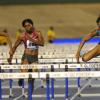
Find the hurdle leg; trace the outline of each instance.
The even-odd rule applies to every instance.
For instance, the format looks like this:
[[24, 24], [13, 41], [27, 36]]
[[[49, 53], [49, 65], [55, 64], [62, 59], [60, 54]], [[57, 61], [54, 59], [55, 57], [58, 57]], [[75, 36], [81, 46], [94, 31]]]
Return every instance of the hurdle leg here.
[[25, 89], [24, 84], [24, 80], [23, 78], [22, 89], [22, 96], [25, 97]]
[[68, 78], [66, 78], [65, 81], [65, 100], [68, 100]]
[[32, 100], [33, 87], [33, 81], [31, 73], [29, 76], [28, 83], [28, 100]]
[[[51, 78], [51, 100], [54, 100], [54, 78]], [[54, 72], [54, 67], [55, 66], [51, 65], [51, 72]]]
[[[42, 78], [41, 79], [41, 88], [44, 88], [45, 86], [46, 80]], [[45, 72], [47, 70], [43, 68], [42, 67], [41, 72]]]
[[49, 75], [47, 73], [46, 78], [46, 100], [50, 100], [50, 86], [49, 79]]
[[[80, 83], [80, 77], [78, 77], [77, 80], [78, 92], [78, 96], [80, 96], [80, 86], [81, 88]], [[80, 71], [80, 68], [77, 68], [77, 71]]]
[[[2, 80], [0, 78], [0, 100], [2, 100]], [[0, 68], [0, 74], [1, 72], [1, 66]]]
[[0, 100], [2, 100], [2, 80], [0, 78]]
[[[68, 78], [65, 78], [65, 100], [68, 100], [68, 94], [69, 96], [68, 91]], [[65, 65], [65, 71], [68, 72], [68, 67], [69, 66]]]
[[52, 78], [51, 81], [51, 100], [54, 100], [54, 78]]
[[12, 89], [12, 84], [13, 80], [11, 78], [9, 81], [10, 89], [9, 99], [10, 98], [14, 97], [13, 96]]
[[[9, 98], [12, 98], [13, 96], [12, 90], [12, 86], [13, 80], [11, 78], [9, 81], [10, 91]], [[12, 72], [12, 70], [9, 71]]]

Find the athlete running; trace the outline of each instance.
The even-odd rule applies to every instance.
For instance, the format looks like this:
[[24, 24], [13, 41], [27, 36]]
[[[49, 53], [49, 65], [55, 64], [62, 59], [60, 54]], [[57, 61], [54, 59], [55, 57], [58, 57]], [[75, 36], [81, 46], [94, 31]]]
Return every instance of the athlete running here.
[[[12, 53], [10, 53], [9, 63], [10, 62], [11, 62], [13, 56], [18, 46], [23, 43], [25, 48], [22, 58], [22, 60], [21, 64], [31, 64], [38, 63], [38, 52], [39, 46], [43, 46], [44, 44], [44, 40], [42, 35], [41, 32], [36, 30], [33, 24], [33, 21], [30, 19], [24, 19], [22, 22], [22, 26], [24, 27], [25, 31], [25, 32], [20, 35], [22, 36], [19, 36], [14, 45], [12, 49]], [[27, 70], [29, 69], [21, 69], [21, 72], [30, 72], [34, 71], [32, 72], [37, 71], [33, 69], [35, 68], [31, 69]], [[20, 87], [21, 85], [22, 87], [23, 81], [23, 79], [19, 79], [18, 83]], [[33, 84], [33, 90], [34, 88], [34, 79], [32, 80]]]
[[99, 55], [100, 55], [100, 42], [95, 46], [97, 47], [95, 47], [91, 50], [84, 54], [85, 55], [80, 56], [80, 53], [82, 48], [87, 41], [96, 36], [100, 36], [100, 16], [99, 16], [96, 21], [97, 25], [97, 27], [91, 31], [88, 35], [84, 37], [80, 43], [78, 50], [76, 54], [77, 63], [78, 61], [79, 63], [79, 58], [82, 57], [82, 60], [86, 62], [87, 61], [88, 61], [93, 58]]

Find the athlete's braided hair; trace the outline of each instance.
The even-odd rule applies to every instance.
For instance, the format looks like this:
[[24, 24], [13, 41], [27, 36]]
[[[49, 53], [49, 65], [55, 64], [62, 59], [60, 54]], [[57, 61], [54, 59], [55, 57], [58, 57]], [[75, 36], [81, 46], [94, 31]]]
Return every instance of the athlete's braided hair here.
[[24, 28], [25, 23], [29, 23], [33, 25], [33, 23], [32, 19], [25, 19], [22, 21], [22, 25]]
[[96, 23], [99, 23], [100, 21], [100, 16], [99, 16], [96, 21]]

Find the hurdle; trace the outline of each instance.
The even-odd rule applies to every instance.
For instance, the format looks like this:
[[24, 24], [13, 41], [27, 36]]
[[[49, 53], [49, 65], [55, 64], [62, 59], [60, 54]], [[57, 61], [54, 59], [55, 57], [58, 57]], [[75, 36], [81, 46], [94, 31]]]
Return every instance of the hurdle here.
[[[52, 65], [48, 64], [45, 65], [43, 64], [38, 65], [37, 64], [35, 65], [0, 65], [1, 69], [10, 69], [8, 70], [15, 69], [32, 69], [32, 68], [37, 66], [41, 69], [44, 67], [46, 69], [52, 68], [50, 67], [53, 65], [56, 67], [54, 68], [58, 68], [60, 67], [56, 64], [50, 64]], [[13, 97], [12, 90], [12, 80], [9, 81], [10, 88], [10, 92], [9, 97]], [[23, 97], [25, 97], [24, 90], [24, 83], [23, 81], [22, 89], [22, 93]], [[29, 84], [29, 86], [30, 86], [30, 85]]]
[[[67, 100], [69, 95], [68, 90], [69, 92], [68, 87], [69, 83], [68, 82], [68, 78], [66, 76], [65, 81], [65, 99]], [[68, 66], [65, 65], [65, 70], [67, 73], [68, 69]]]
[[[49, 74], [50, 76], [48, 77], [53, 78], [67, 78], [65, 77], [69, 78], [75, 77], [74, 78], [82, 77], [80, 78], [84, 77], [100, 77], [100, 76], [98, 76], [98, 75], [100, 71], [97, 72], [93, 71], [89, 73], [87, 72], [89, 71], [85, 71], [83, 72], [61, 72], [63, 73], [59, 72], [56, 72], [52, 73], [54, 72], [50, 73], [52, 72], [46, 73], [40, 73], [41, 78], [45, 77], [45, 74]], [[69, 88], [66, 88], [67, 90], [66, 89], [67, 92], [65, 92], [65, 100], [68, 100], [68, 89]], [[68, 80], [65, 85], [67, 86], [65, 87], [68, 87]], [[79, 94], [78, 92], [77, 97]], [[89, 84], [91, 82], [90, 80]], [[43, 76], [43, 74], [44, 74], [44, 75]], [[81, 90], [80, 91], [81, 93]], [[80, 95], [81, 95], [81, 94], [80, 93]]]
[[[52, 58], [40, 58], [38, 59], [40, 64], [53, 64], [51, 63], [55, 64], [60, 63], [58, 64], [63, 63], [67, 63], [67, 59], [65, 58], [56, 58], [50, 59]], [[21, 57], [19, 58], [20, 57], [16, 58], [18, 57], [13, 57], [12, 62], [14, 64], [20, 64], [21, 62]], [[4, 64], [8, 64], [7, 58], [2, 58], [1, 60], [0, 58], [0, 62], [2, 62]]]
[[[63, 63], [61, 64], [72, 63], [76, 63], [77, 62], [75, 57], [66, 57], [64, 58], [51, 58], [53, 59], [49, 58], [39, 58], [39, 64], [60, 64]], [[20, 64], [21, 62], [21, 58], [17, 57], [19, 58], [16, 57], [12, 59], [12, 63], [15, 64]], [[94, 58], [87, 63], [91, 62], [90, 63], [94, 62], [95, 63], [99, 63], [99, 59], [100, 57], [95, 57], [97, 58]], [[0, 59], [0, 63], [1, 62], [4, 64], [8, 64], [7, 58], [2, 58], [4, 59]], [[81, 58], [80, 60], [81, 64], [83, 62]]]
[[[91, 68], [93, 68], [90, 66], [91, 64], [97, 64], [94, 67], [99, 67], [99, 63], [87, 63], [87, 65], [83, 63], [82, 64], [60, 64], [60, 67], [56, 66], [56, 68], [65, 68], [65, 65], [66, 65], [66, 68], [79, 68], [80, 65], [80, 68], [86, 68], [87, 66]], [[13, 69], [14, 68], [15, 69], [25, 68], [26, 69], [26, 68], [32, 68], [33, 66], [38, 66], [38, 67], [41, 66], [41, 64], [39, 65], [36, 64], [36, 65], [1, 65], [1, 69], [3, 69], [3, 68], [6, 69], [7, 68], [7, 69], [10, 69], [10, 68]], [[66, 78], [67, 77], [68, 78], [68, 77], [74, 77], [74, 75], [75, 73], [71, 72], [71, 76], [66, 75], [66, 77], [63, 76], [63, 77], [59, 77], [59, 78]], [[2, 73], [2, 74], [0, 74], [0, 78], [2, 76], [4, 79], [7, 76], [3, 74], [6, 74], [6, 73]], [[48, 75], [51, 75], [50, 73], [49, 74], [48, 73], [43, 77], [41, 75], [39, 75], [39, 77], [38, 78], [41, 78], [42, 77], [42, 78], [46, 78], [46, 75], [48, 74]], [[48, 68], [51, 68], [51, 65], [50, 64], [48, 64], [44, 66], [44, 65], [41, 67], [40, 68], [46, 67], [47, 68], [47, 65], [50, 65], [50, 66], [48, 66]], [[87, 74], [88, 77], [93, 77], [93, 76], [88, 76], [93, 74], [94, 75], [93, 73], [92, 74]], [[83, 74], [80, 74], [81, 76], [75, 76], [75, 77], [80, 77], [83, 75], [85, 77]], [[59, 76], [59, 75], [61, 76], [60, 74], [55, 74], [54, 76], [57, 76], [58, 75]], [[50, 78], [57, 78], [57, 77], [52, 77], [50, 76]], [[66, 93], [68, 99], [68, 93]], [[59, 65], [59, 64], [54, 64], [54, 65]], [[39, 72], [39, 74], [41, 74], [42, 72]], [[54, 72], [54, 73], [58, 73], [58, 72]], [[43, 73], [46, 73], [46, 72], [43, 72]], [[70, 72], [67, 72], [67, 73], [70, 73]], [[13, 75], [9, 76], [10, 77]], [[62, 72], [63, 74], [64, 72]], [[85, 74], [85, 72], [83, 72]], [[14, 78], [14, 76], [12, 78]], [[79, 66], [76, 65], [79, 65]], [[23, 73], [26, 74], [26, 73]], [[55, 66], [54, 67], [55, 68]], [[13, 74], [15, 74], [13, 73]], [[95, 71], [94, 72], [95, 72]], [[97, 71], [98, 72], [98, 71]], [[61, 72], [60, 73], [61, 73]], [[77, 72], [78, 73], [78, 72]], [[88, 72], [87, 72], [88, 73]], [[90, 73], [90, 72], [89, 72]], [[52, 73], [53, 74], [53, 73]], [[3, 75], [3, 76], [2, 75]], [[7, 75], [8, 76], [8, 75]], [[73, 75], [73, 76], [72, 75]], [[67, 85], [68, 86], [68, 85]]]
[[[49, 78], [67, 78], [65, 77], [70, 78], [75, 77], [73, 78], [82, 77], [100, 77], [100, 71], [92, 71], [88, 73], [89, 72], [85, 71], [83, 72], [42, 72], [28, 73], [0, 73], [0, 79], [9, 79], [13, 78], [11, 79], [24, 78], [29, 78], [30, 74], [32, 77], [33, 78], [45, 78], [46, 80], [47, 76]], [[48, 93], [46, 94], [48, 98], [50, 98], [50, 92], [46, 92]], [[49, 89], [49, 84], [48, 82], [47, 91], [51, 91], [49, 90], [50, 88]], [[67, 100], [68, 100], [68, 98], [64, 99]], [[50, 100], [51, 99], [46, 99], [46, 100]], [[2, 100], [2, 96], [1, 97], [0, 95], [1, 99]], [[30, 98], [29, 100], [31, 100]], [[2, 95], [2, 92], [1, 93]]]
[[61, 64], [30, 64], [32, 65], [25, 64], [21, 65], [21, 64], [16, 65], [16, 64], [11, 65], [5, 64], [7, 65], [0, 65], [0, 68], [3, 69], [30, 69], [35, 68], [40, 69], [44, 68], [45, 69], [51, 69], [51, 68], [53, 65], [55, 69], [58, 68], [62, 69], [63, 68], [64, 70], [65, 66], [68, 68], [76, 68], [74, 69], [79, 68], [100, 68], [100, 63], [99, 62], [95, 63], [97, 62], [91, 62], [83, 63], [85, 62], [81, 63], [75, 63]]

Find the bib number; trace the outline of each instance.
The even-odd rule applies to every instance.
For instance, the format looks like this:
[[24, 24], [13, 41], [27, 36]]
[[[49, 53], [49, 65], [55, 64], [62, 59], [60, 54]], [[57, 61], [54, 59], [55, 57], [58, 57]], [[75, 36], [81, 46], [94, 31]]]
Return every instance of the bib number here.
[[37, 47], [32, 41], [28, 40], [27, 41], [27, 48], [34, 49], [38, 48]]

